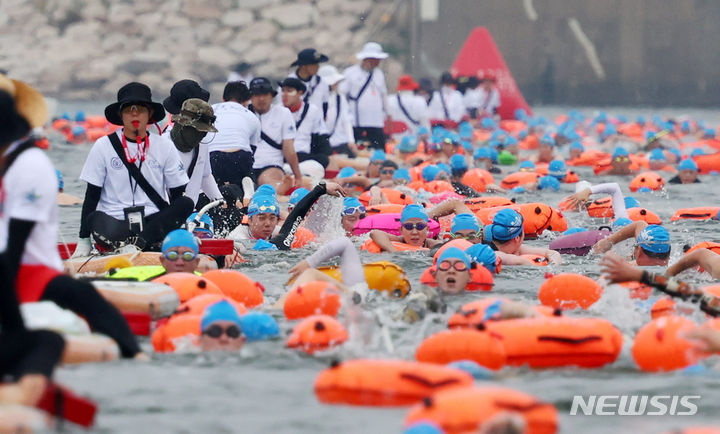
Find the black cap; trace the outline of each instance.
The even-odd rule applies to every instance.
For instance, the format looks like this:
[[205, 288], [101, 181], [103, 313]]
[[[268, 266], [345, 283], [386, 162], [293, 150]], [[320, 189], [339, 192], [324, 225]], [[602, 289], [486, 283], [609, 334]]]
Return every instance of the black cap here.
[[277, 91], [272, 85], [269, 79], [262, 77], [257, 77], [252, 79], [249, 86], [250, 95], [272, 94], [273, 96], [277, 95]]
[[164, 107], [170, 114], [179, 114], [181, 110], [182, 105], [185, 100], [193, 98], [197, 98], [207, 102], [209, 101], [209, 92], [201, 87], [196, 81], [188, 79], [177, 81], [170, 90], [170, 95], [163, 102]]
[[298, 66], [316, 64], [330, 60], [326, 55], [320, 53], [313, 48], [304, 49], [298, 53], [297, 58], [290, 66]]
[[442, 84], [456, 84], [456, 80], [453, 77], [449, 72], [445, 72], [441, 75], [440, 82]]
[[305, 92], [307, 88], [306, 87], [306, 86], [300, 79], [292, 77], [288, 77], [283, 80], [283, 81], [278, 83], [280, 87], [290, 87], [295, 89], [299, 91]]
[[248, 70], [252, 67], [252, 64], [247, 62], [243, 61], [232, 66], [232, 71], [242, 74]]
[[381, 163], [380, 168], [391, 167], [397, 170], [399, 168], [397, 164], [394, 161], [390, 160], [386, 160]]
[[434, 90], [434, 87], [431, 79], [429, 78], [421, 78], [418, 82], [419, 85], [421, 89], [425, 90], [427, 93], [432, 94]]

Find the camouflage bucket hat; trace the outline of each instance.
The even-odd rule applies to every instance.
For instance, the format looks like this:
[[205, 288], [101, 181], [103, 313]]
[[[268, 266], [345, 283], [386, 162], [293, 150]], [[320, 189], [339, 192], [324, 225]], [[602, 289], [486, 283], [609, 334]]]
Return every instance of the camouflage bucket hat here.
[[194, 128], [199, 131], [210, 132], [215, 132], [219, 131], [213, 125], [216, 119], [214, 112], [211, 106], [203, 100], [196, 98], [190, 98], [183, 102], [179, 115], [174, 115], [173, 120], [177, 125], [188, 126]]

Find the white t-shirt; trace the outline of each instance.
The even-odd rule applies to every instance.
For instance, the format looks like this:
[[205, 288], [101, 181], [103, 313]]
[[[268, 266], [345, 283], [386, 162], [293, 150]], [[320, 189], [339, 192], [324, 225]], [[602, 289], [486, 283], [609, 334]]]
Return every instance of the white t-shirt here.
[[321, 77], [316, 74], [306, 81], [299, 77], [295, 72], [290, 73], [287, 77], [298, 78], [306, 85], [306, 90], [303, 96], [303, 101], [314, 105], [318, 107], [322, 110], [323, 104], [329, 102], [330, 87]]
[[[327, 130], [323, 118], [322, 110], [313, 104], [307, 105], [304, 102], [296, 112], [291, 112], [297, 128], [296, 135], [294, 142], [296, 153], [304, 153], [309, 154], [311, 151], [311, 138], [312, 134], [327, 134]], [[307, 112], [301, 123], [297, 125], [306, 106], [308, 108]]]
[[[429, 118], [428, 107], [423, 97], [414, 95], [412, 91], [401, 91], [388, 97], [388, 113], [394, 121], [398, 121], [402, 122], [408, 127], [408, 131], [402, 134], [416, 134], [418, 127], [423, 126], [429, 129]], [[401, 100], [403, 106], [412, 119], [411, 121], [405, 114], [401, 108], [397, 98]], [[414, 123], [413, 121], [418, 122], [418, 124]]]
[[[429, 105], [429, 115], [431, 120], [451, 120], [456, 122], [460, 122], [465, 114], [465, 106], [462, 94], [453, 88], [448, 86], [443, 86], [439, 92], [435, 91]], [[445, 108], [443, 105], [443, 101], [440, 96], [440, 91], [442, 92], [442, 97], [445, 103]], [[445, 109], [446, 107], [448, 116], [445, 115]]]
[[358, 63], [344, 70], [345, 79], [340, 83], [339, 88], [340, 92], [346, 95], [351, 107], [351, 119], [354, 127], [368, 127], [383, 128], [387, 111], [386, 106], [387, 88], [384, 73], [378, 68], [373, 69], [372, 74], [372, 78], [365, 90], [360, 97], [358, 101], [354, 101], [367, 79], [370, 72], [364, 70]]
[[[260, 123], [261, 129], [267, 136], [281, 146], [284, 140], [295, 139], [296, 133], [295, 122], [291, 112], [285, 107], [281, 105], [272, 105], [266, 114], [257, 114]], [[281, 149], [277, 149], [260, 139], [254, 155], [254, 161], [253, 168], [258, 169], [270, 166], [277, 166], [282, 167], [284, 159]]]
[[[134, 206], [145, 206], [145, 216], [155, 213], [158, 209], [143, 191], [130, 176], [127, 170], [115, 151], [108, 137], [104, 136], [95, 142], [89, 153], [79, 179], [88, 183], [102, 188], [100, 200], [96, 209], [122, 221], [125, 217], [122, 209]], [[151, 185], [163, 198], [167, 200], [166, 189], [176, 188], [188, 184], [188, 179], [182, 167], [175, 145], [167, 138], [154, 134], [148, 134], [150, 144], [145, 161], [140, 165], [139, 158], [135, 164], [140, 168], [141, 172]], [[137, 142], [128, 140], [126, 144], [131, 158], [138, 154]], [[122, 128], [114, 133], [122, 140]]]
[[257, 145], [260, 140], [260, 123], [257, 116], [240, 103], [229, 101], [212, 105], [216, 119], [214, 124], [218, 132], [216, 133], [210, 133], [205, 137], [210, 140], [209, 147], [210, 152], [236, 149], [240, 149], [252, 153], [252, 147]]
[[467, 110], [474, 109], [478, 108], [481, 103], [481, 95], [480, 88], [478, 87], [473, 89], [470, 88], [466, 89], [463, 98], [464, 103]]
[[500, 95], [498, 90], [493, 87], [489, 93], [484, 89], [482, 87], [478, 87], [479, 95], [480, 95], [479, 100], [478, 109], [486, 112], [492, 114], [496, 108], [500, 106]]
[[[56, 200], [58, 189], [58, 180], [54, 167], [44, 152], [38, 148], [32, 148], [20, 153], [3, 178], [0, 188], [0, 251], [7, 250], [9, 223], [12, 218], [36, 222], [26, 242], [21, 264], [32, 265], [42, 265], [59, 270], [64, 269], [57, 249], [58, 231], [58, 209]], [[16, 142], [9, 147], [6, 154], [17, 148], [20, 142]]]
[[331, 92], [329, 101], [327, 115], [325, 119], [325, 125], [328, 130], [330, 146], [335, 147], [349, 143], [354, 143], [354, 139], [350, 117], [350, 106], [344, 95], [335, 92]]
[[[201, 191], [205, 193], [211, 200], [222, 199], [222, 194], [221, 194], [213, 176], [209, 156], [209, 145], [201, 143], [198, 148], [198, 156], [195, 167], [185, 190], [185, 195], [193, 200], [196, 204]], [[192, 162], [194, 152], [180, 152], [178, 149], [178, 155], [180, 159], [182, 167], [186, 174]]]

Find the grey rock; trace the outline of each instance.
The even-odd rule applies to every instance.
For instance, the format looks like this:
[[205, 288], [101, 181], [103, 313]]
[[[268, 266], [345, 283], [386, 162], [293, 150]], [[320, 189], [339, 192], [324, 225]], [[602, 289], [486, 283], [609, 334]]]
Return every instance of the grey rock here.
[[165, 69], [169, 66], [169, 62], [164, 57], [163, 53], [149, 52], [137, 52], [126, 62], [118, 66], [119, 70], [127, 72], [133, 75], [137, 75], [145, 73], [149, 71], [160, 71]]
[[222, 16], [221, 23], [226, 26], [235, 27], [241, 27], [251, 23], [254, 19], [254, 14], [250, 11], [246, 9], [235, 9], [237, 10], [228, 11]]
[[198, 61], [217, 65], [227, 69], [231, 64], [236, 63], [235, 54], [226, 48], [218, 46], [202, 46], [198, 48]]
[[278, 26], [274, 23], [270, 21], [257, 21], [245, 27], [241, 31], [241, 35], [250, 42], [259, 41], [266, 41], [275, 37], [279, 30]]
[[313, 5], [304, 3], [288, 3], [261, 10], [261, 15], [266, 19], [275, 21], [284, 29], [290, 29], [297, 28], [309, 25], [316, 21], [317, 13]]

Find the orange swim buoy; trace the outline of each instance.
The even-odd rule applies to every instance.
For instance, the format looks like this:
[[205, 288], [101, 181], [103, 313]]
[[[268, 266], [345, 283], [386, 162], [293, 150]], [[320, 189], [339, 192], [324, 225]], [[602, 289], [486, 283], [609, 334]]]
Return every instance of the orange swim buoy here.
[[667, 297], [658, 299], [652, 306], [650, 312], [652, 319], [656, 319], [665, 316], [672, 316], [676, 314], [675, 303], [671, 298]]
[[[554, 209], [548, 205], [543, 203], [528, 203], [526, 204], [488, 208], [483, 208], [473, 212], [477, 218], [485, 224], [491, 224], [496, 213], [505, 208], [510, 208], [516, 210], [524, 217], [523, 228], [526, 238], [535, 238], [551, 226], [551, 222], [556, 221], [555, 226], [563, 227], [562, 221], [564, 217], [559, 211]], [[560, 220], [553, 220], [553, 214], [560, 213]]]
[[694, 208], [686, 208], [678, 209], [673, 215], [670, 220], [672, 221], [685, 220], [709, 220], [715, 218], [717, 218], [720, 211], [720, 207], [698, 207]]
[[[609, 157], [611, 156], [608, 153], [596, 150], [587, 150], [582, 153], [579, 158], [572, 159], [567, 161], [566, 164], [570, 166], [594, 166], [600, 162], [600, 161], [607, 160], [608, 166], [610, 162]], [[595, 172], [596, 174], [599, 172]]]
[[400, 214], [404, 208], [405, 205], [395, 204], [379, 204], [381, 205], [366, 206], [366, 214], [369, 215], [382, 214], [395, 213]]
[[553, 434], [557, 432], [558, 426], [558, 418], [557, 409], [551, 404], [540, 401], [531, 395], [508, 388], [496, 387], [470, 387], [466, 388], [446, 390], [438, 393], [411, 408], [404, 422], [405, 426], [422, 421], [431, 421], [439, 425], [445, 434], [462, 434], [479, 432], [483, 424], [497, 414], [505, 412], [517, 413], [522, 417], [526, 425], [524, 432], [531, 434]]
[[467, 186], [472, 188], [478, 192], [485, 192], [487, 184], [494, 184], [495, 182], [494, 177], [486, 170], [478, 168], [474, 168], [466, 171], [463, 175], [461, 179], [461, 183]]
[[539, 255], [531, 254], [525, 254], [520, 256], [530, 260], [531, 261], [533, 266], [545, 266], [549, 265], [549, 261], [547, 257]]
[[[419, 251], [428, 250], [427, 248], [419, 246], [414, 246], [404, 243], [400, 242], [392, 241], [393, 246], [399, 251]], [[368, 252], [377, 254], [382, 252], [381, 247], [371, 239], [369, 239], [361, 245], [360, 249]]]
[[606, 197], [599, 198], [589, 203], [587, 207], [587, 211], [589, 216], [593, 218], [613, 218], [614, 216], [613, 204], [612, 197], [608, 196]]
[[176, 315], [172, 317], [166, 322], [160, 326], [152, 333], [151, 340], [153, 347], [156, 352], [174, 352], [176, 348], [175, 344], [177, 340], [189, 336], [191, 341], [200, 334], [201, 324], [201, 315], [194, 315], [186, 314], [184, 315]]
[[339, 290], [333, 285], [327, 282], [313, 281], [297, 287], [288, 293], [283, 308], [284, 313], [287, 319], [291, 320], [303, 318], [313, 315], [320, 314], [324, 314], [332, 316], [336, 316], [341, 306], [341, 300]]
[[348, 338], [348, 334], [345, 328], [341, 323], [331, 316], [325, 315], [312, 315], [304, 319], [294, 327], [292, 332], [286, 342], [286, 346], [290, 348], [297, 348], [309, 354], [313, 354], [318, 351], [323, 351], [344, 343]]
[[[435, 181], [425, 182], [425, 190], [430, 193], [437, 194], [445, 192], [455, 192], [455, 189], [451, 183], [443, 180], [433, 180]], [[409, 203], [413, 203], [413, 199], [409, 199], [412, 201]]]
[[474, 213], [481, 209], [488, 208], [498, 207], [503, 206], [511, 206], [515, 203], [510, 199], [504, 197], [496, 196], [485, 196], [487, 197], [470, 198], [465, 200], [464, 202], [468, 207]]
[[511, 189], [515, 187], [526, 185], [535, 184], [542, 175], [535, 172], [516, 172], [506, 176], [506, 177], [502, 179], [500, 186], [505, 189]]
[[298, 226], [295, 236], [291, 245], [291, 248], [294, 249], [301, 248], [305, 246], [310, 242], [315, 241], [316, 237], [314, 233], [310, 230], [302, 226]]
[[489, 369], [498, 370], [506, 364], [505, 350], [500, 336], [468, 328], [459, 328], [439, 332], [430, 336], [421, 342], [416, 351], [415, 355], [416, 361], [443, 364], [461, 360], [471, 360]]
[[632, 192], [636, 192], [640, 188], [644, 187], [649, 189], [653, 191], [661, 190], [665, 185], [665, 181], [658, 173], [647, 171], [649, 172], [643, 172], [639, 174], [633, 178], [630, 183], [629, 188]]
[[720, 243], [716, 242], [709, 242], [705, 241], [707, 242], [701, 242], [693, 246], [684, 253], [688, 254], [696, 250], [701, 249], [707, 249], [712, 251], [717, 254], [720, 254]]
[[564, 183], [576, 183], [580, 180], [579, 176], [576, 172], [572, 170], [568, 170], [564, 179]]
[[320, 373], [315, 380], [314, 389], [318, 400], [323, 403], [374, 406], [401, 406], [410, 405], [420, 401], [424, 398], [442, 390], [454, 388], [464, 388], [473, 385], [473, 377], [464, 371], [434, 364], [399, 360], [380, 360], [358, 359], [334, 364]]
[[207, 306], [223, 300], [227, 301], [234, 306], [240, 315], [247, 313], [247, 309], [245, 305], [227, 296], [220, 294], [205, 294], [196, 296], [181, 304], [176, 310], [173, 316], [182, 315], [202, 315], [202, 314]]
[[644, 221], [649, 224], [661, 225], [662, 222], [659, 216], [653, 212], [644, 208], [637, 207], [633, 208], [627, 209], [628, 216], [630, 220], [635, 221]]
[[653, 289], [651, 286], [638, 282], [633, 281], [631, 282], [624, 282], [619, 284], [619, 285], [628, 289], [629, 293], [629, 297], [632, 299], [638, 299], [645, 300], [649, 298], [653, 293]]
[[688, 318], [676, 316], [663, 316], [653, 320], [641, 328], [635, 337], [632, 348], [632, 354], [635, 361], [641, 370], [652, 372], [676, 370], [695, 364], [703, 357], [691, 341], [680, 336], [695, 328], [696, 324]]
[[594, 368], [603, 366], [616, 360], [622, 348], [622, 333], [608, 321], [599, 318], [538, 317], [534, 318], [494, 321], [485, 323], [486, 330], [490, 333], [497, 333], [502, 336], [508, 365], [513, 366], [527, 365], [533, 368], [543, 368], [575, 365], [584, 368]]
[[152, 282], [164, 284], [170, 286], [176, 291], [181, 302], [184, 302], [196, 296], [204, 294], [215, 294], [224, 295], [219, 287], [212, 282], [205, 278], [192, 273], [168, 273], [156, 278], [152, 280]]
[[[504, 298], [493, 298], [486, 298], [469, 302], [461, 306], [456, 313], [451, 316], [448, 321], [448, 327], [452, 329], [455, 328], [475, 328], [480, 324], [484, 322], [485, 312], [488, 307], [498, 301], [509, 301]], [[534, 306], [534, 310], [540, 314], [546, 316], [552, 316], [556, 313], [555, 309], [545, 306]], [[490, 319], [494, 321], [496, 319]]]
[[203, 274], [203, 277], [216, 284], [225, 295], [241, 303], [247, 307], [251, 308], [262, 304], [264, 299], [263, 295], [264, 287], [259, 283], [254, 281], [244, 274], [235, 270], [223, 269], [209, 271]]
[[538, 298], [542, 304], [553, 308], [570, 309], [574, 309], [579, 308], [586, 309], [599, 300], [603, 293], [603, 288], [595, 281], [587, 276], [571, 273], [563, 273], [548, 278], [540, 287], [538, 293]]
[[712, 154], [700, 155], [693, 157], [692, 160], [698, 165], [698, 174], [709, 174], [715, 172], [720, 172], [720, 151]]
[[[389, 188], [381, 188], [382, 193], [387, 199], [390, 203], [394, 204], [405, 205], [414, 203], [413, 198], [397, 190]], [[358, 200], [367, 208], [370, 198], [370, 192], [366, 191], [358, 197]]]

